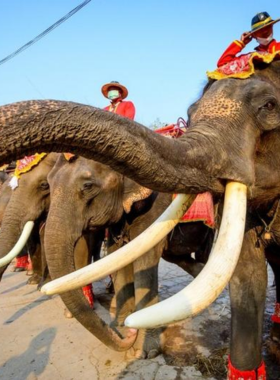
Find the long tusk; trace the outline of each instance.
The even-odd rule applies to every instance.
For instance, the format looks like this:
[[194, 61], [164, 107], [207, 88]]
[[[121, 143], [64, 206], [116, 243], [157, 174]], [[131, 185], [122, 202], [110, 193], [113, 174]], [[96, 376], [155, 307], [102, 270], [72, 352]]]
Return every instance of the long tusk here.
[[27, 221], [24, 227], [20, 237], [19, 239], [15, 245], [9, 253], [2, 258], [0, 260], [0, 267], [2, 267], [10, 263], [21, 251], [25, 245], [31, 233], [34, 226], [34, 222], [32, 221]]
[[121, 269], [134, 261], [161, 241], [178, 223], [180, 219], [193, 202], [195, 195], [191, 195], [179, 194], [160, 217], [147, 229], [129, 243], [113, 253], [96, 262], [67, 275], [50, 282], [42, 287], [41, 292], [48, 295], [59, 293], [61, 293], [84, 286], [89, 283], [99, 280]]
[[244, 234], [246, 214], [246, 197], [247, 189], [245, 185], [234, 182], [229, 182], [226, 187], [223, 217], [218, 238], [206, 265], [197, 277], [193, 280], [191, 284], [175, 295], [157, 304], [139, 311], [130, 315], [125, 321], [125, 326], [136, 328], [152, 328], [176, 322], [197, 314], [210, 305], [221, 293], [229, 281], [234, 271], [238, 261], [242, 245]]

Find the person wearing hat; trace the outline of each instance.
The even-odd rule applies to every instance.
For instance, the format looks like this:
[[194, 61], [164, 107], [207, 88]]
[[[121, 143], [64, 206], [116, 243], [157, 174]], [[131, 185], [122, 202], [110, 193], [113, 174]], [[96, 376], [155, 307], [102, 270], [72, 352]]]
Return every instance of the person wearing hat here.
[[134, 120], [135, 114], [135, 108], [134, 104], [130, 101], [123, 101], [128, 96], [128, 92], [127, 88], [116, 81], [111, 82], [106, 84], [102, 86], [101, 90], [103, 95], [110, 100], [111, 104], [103, 109], [128, 118]]
[[280, 43], [273, 39], [273, 26], [276, 22], [280, 21], [280, 19], [273, 20], [267, 12], [262, 12], [255, 15], [252, 20], [251, 25], [251, 31], [242, 34], [240, 40], [236, 40], [229, 45], [229, 46], [219, 59], [217, 65], [219, 67], [235, 59], [237, 54], [242, 51], [245, 46], [254, 38], [260, 44], [254, 49], [258, 52], [262, 52], [275, 53], [276, 51], [280, 51]]

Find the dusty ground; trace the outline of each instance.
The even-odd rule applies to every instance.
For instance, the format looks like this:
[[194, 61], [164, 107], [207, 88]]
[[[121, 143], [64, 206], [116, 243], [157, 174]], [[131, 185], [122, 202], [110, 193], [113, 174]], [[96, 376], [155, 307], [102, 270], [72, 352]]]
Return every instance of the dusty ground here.
[[[230, 311], [227, 289], [212, 306], [199, 316], [167, 328], [164, 333], [165, 345], [165, 353], [152, 360], [125, 361], [123, 353], [117, 353], [109, 350], [73, 319], [65, 319], [63, 315], [64, 308], [59, 296], [52, 297], [42, 296], [33, 285], [26, 285], [27, 278], [25, 273], [12, 273], [9, 267], [0, 286], [0, 332], [1, 340], [0, 363], [0, 380], [58, 380], [88, 380], [146, 380], [225, 379], [228, 344]], [[162, 299], [169, 297], [190, 282], [191, 278], [174, 265], [161, 261], [160, 266], [160, 294]], [[110, 303], [110, 296], [106, 294], [105, 289], [108, 279], [94, 284], [95, 291], [98, 301], [98, 312], [104, 315], [105, 307]], [[275, 297], [275, 289], [271, 287], [273, 278], [270, 272], [267, 302], [267, 314], [264, 334], [267, 338], [270, 325], [270, 316], [273, 311], [273, 305]], [[264, 356], [268, 369], [268, 380], [280, 379], [280, 370], [273, 357], [268, 355], [264, 344]], [[174, 342], [177, 348], [176, 356], [173, 355]]]

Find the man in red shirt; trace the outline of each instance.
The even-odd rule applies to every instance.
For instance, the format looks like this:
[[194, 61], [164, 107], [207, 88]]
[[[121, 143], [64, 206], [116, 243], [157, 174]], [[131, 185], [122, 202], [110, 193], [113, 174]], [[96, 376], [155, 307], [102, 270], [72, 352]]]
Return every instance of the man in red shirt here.
[[127, 88], [116, 81], [111, 82], [106, 84], [102, 86], [101, 90], [104, 96], [110, 100], [111, 104], [103, 109], [117, 114], [128, 118], [134, 120], [135, 114], [135, 109], [134, 104], [130, 101], [123, 101], [128, 96], [128, 92]]
[[272, 20], [270, 16], [267, 12], [262, 12], [254, 16], [251, 23], [251, 31], [242, 34], [240, 40], [236, 40], [229, 45], [229, 46], [219, 59], [217, 65], [219, 67], [235, 59], [237, 54], [252, 40], [252, 38], [256, 39], [259, 44], [255, 49], [258, 52], [262, 52], [275, 53], [276, 51], [280, 51], [280, 43], [273, 39], [273, 24], [280, 21], [280, 19]]

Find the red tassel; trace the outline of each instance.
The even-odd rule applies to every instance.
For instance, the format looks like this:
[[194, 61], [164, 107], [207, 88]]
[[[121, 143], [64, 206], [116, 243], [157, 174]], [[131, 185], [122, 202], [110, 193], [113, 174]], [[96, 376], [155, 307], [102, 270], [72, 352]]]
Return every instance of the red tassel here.
[[276, 323], [280, 323], [280, 305], [279, 303], [275, 303], [275, 309], [274, 313], [271, 318], [272, 321]]
[[232, 364], [229, 356], [228, 369], [228, 380], [266, 380], [266, 374], [265, 365], [263, 360], [261, 364], [257, 369], [248, 371], [241, 371], [235, 368]]
[[87, 285], [82, 288], [83, 292], [83, 293], [89, 304], [92, 309], [94, 306], [94, 296], [92, 286], [92, 284], [88, 284], [90, 285]]

